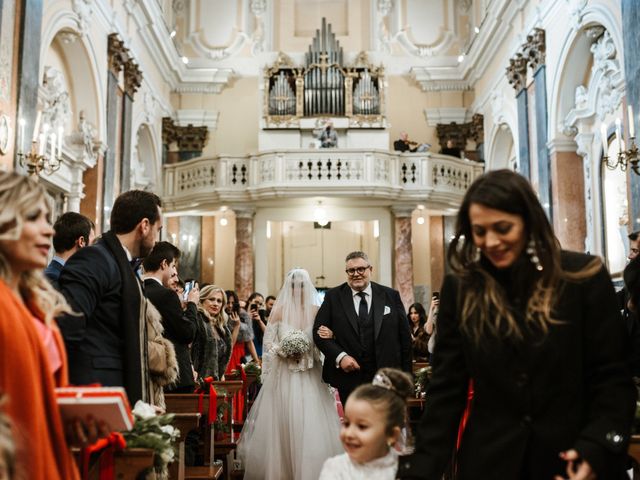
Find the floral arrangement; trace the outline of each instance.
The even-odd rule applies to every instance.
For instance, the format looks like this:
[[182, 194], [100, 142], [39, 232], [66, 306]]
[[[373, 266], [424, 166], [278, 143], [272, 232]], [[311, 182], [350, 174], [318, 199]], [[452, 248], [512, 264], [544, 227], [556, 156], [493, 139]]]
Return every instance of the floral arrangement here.
[[244, 365], [243, 366], [244, 370], [247, 375], [251, 375], [256, 377], [256, 381], [257, 383], [261, 383], [261, 377], [262, 369], [260, 365], [254, 362], [251, 362]]
[[416, 398], [423, 398], [430, 379], [431, 373], [431, 367], [432, 366], [428, 365], [414, 372], [414, 382], [415, 392]]
[[302, 330], [292, 330], [286, 334], [281, 341], [279, 349], [280, 356], [296, 360], [309, 351], [311, 347], [311, 342], [308, 336]]
[[135, 421], [133, 430], [122, 432], [128, 448], [147, 448], [155, 451], [154, 468], [157, 479], [168, 479], [168, 464], [174, 461], [176, 453], [175, 447], [180, 431], [171, 425], [174, 415], [172, 414], [158, 415], [154, 407], [139, 400], [133, 410]]

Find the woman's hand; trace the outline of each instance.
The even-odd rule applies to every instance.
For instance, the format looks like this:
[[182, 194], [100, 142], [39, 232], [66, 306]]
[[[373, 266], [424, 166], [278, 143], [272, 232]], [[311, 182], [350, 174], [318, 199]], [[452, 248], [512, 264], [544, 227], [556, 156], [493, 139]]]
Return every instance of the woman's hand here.
[[327, 326], [321, 325], [318, 329], [317, 333], [320, 338], [325, 339], [330, 339], [334, 338], [332, 330], [330, 330]]
[[232, 325], [232, 330], [236, 330], [239, 329], [241, 321], [238, 313], [232, 311], [229, 315], [230, 320]]
[[[580, 457], [577, 451], [571, 448], [570, 450], [560, 453], [560, 457], [567, 462], [566, 470], [569, 480], [596, 480], [596, 475], [588, 462]], [[564, 477], [556, 476], [554, 480], [564, 480]]]
[[66, 437], [69, 446], [85, 447], [94, 443], [100, 439], [108, 437], [112, 431], [109, 425], [102, 421], [97, 421], [90, 415], [83, 419], [76, 417], [66, 422]]

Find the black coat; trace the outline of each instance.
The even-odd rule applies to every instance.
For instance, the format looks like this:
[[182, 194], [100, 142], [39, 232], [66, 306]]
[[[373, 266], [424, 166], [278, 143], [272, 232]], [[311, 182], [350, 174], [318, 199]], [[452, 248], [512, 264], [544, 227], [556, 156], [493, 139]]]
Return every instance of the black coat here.
[[[323, 368], [323, 380], [340, 390], [350, 391], [360, 384], [371, 381], [371, 378], [363, 378], [360, 372], [345, 372], [334, 364], [337, 357], [343, 350], [361, 364], [363, 350], [358, 332], [358, 316], [354, 307], [352, 289], [345, 283], [328, 291], [314, 321], [313, 333], [315, 343], [325, 356]], [[372, 303], [375, 340], [375, 359], [377, 368], [392, 367], [411, 372], [411, 356], [412, 342], [405, 311], [399, 294], [396, 290], [371, 282], [372, 290]], [[334, 339], [321, 339], [316, 332], [322, 324], [333, 330]], [[389, 311], [385, 316], [385, 306]]]
[[59, 289], [58, 279], [63, 269], [63, 265], [56, 260], [52, 260], [45, 270], [44, 269], [44, 274], [50, 282], [54, 287], [54, 288]]
[[197, 308], [194, 302], [188, 302], [184, 312], [177, 294], [172, 290], [163, 286], [157, 280], [147, 278], [144, 282], [146, 296], [161, 314], [164, 328], [163, 336], [173, 343], [175, 349], [179, 370], [179, 376], [172, 388], [190, 387], [194, 385], [189, 345], [194, 340], [196, 331]]
[[[458, 456], [458, 479], [508, 480], [513, 479], [552, 479], [555, 474], [565, 477], [565, 464], [558, 456], [559, 452], [574, 448], [591, 464], [600, 479], [628, 478], [624, 472], [626, 452], [635, 408], [636, 393], [627, 363], [628, 339], [617, 306], [614, 289], [606, 269], [602, 268], [595, 276], [581, 282], [563, 281], [552, 317], [563, 322], [551, 326], [547, 335], [534, 341], [499, 340], [485, 336], [479, 346], [460, 331], [458, 307], [465, 292], [460, 292], [458, 278], [448, 275], [442, 287], [438, 322], [438, 337], [433, 357], [433, 373], [426, 395], [425, 412], [417, 429], [415, 454], [400, 459], [399, 478], [439, 479], [452, 456], [461, 417], [465, 408], [469, 380], [474, 382], [474, 397]], [[594, 258], [583, 254], [562, 252], [562, 267], [568, 271], [578, 271]], [[512, 304], [516, 317], [525, 310]]]
[[106, 232], [96, 244], [79, 250], [67, 261], [59, 278], [60, 290], [78, 315], [65, 315], [57, 320], [64, 338], [68, 356], [70, 383], [79, 385], [99, 383], [105, 386], [124, 386], [132, 406], [139, 398], [148, 402], [148, 362], [144, 304], [142, 300], [142, 288], [117, 237], [111, 232]]

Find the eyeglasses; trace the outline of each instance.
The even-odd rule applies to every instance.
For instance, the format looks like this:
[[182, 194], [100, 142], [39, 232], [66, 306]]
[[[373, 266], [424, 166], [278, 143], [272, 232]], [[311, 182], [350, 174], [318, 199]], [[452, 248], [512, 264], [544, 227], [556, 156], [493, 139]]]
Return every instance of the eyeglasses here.
[[350, 276], [358, 275], [362, 275], [371, 267], [370, 265], [365, 267], [350, 268], [345, 270], [346, 273]]

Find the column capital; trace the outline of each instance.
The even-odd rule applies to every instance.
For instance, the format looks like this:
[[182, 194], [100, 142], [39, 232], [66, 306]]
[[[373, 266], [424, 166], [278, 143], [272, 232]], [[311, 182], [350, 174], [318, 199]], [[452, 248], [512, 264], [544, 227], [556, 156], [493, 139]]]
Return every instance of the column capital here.
[[394, 205], [390, 207], [390, 208], [395, 218], [411, 217], [414, 209], [416, 208], [415, 205]]
[[253, 219], [256, 212], [256, 208], [251, 206], [233, 206], [233, 204], [230, 208], [235, 214], [236, 218]]

